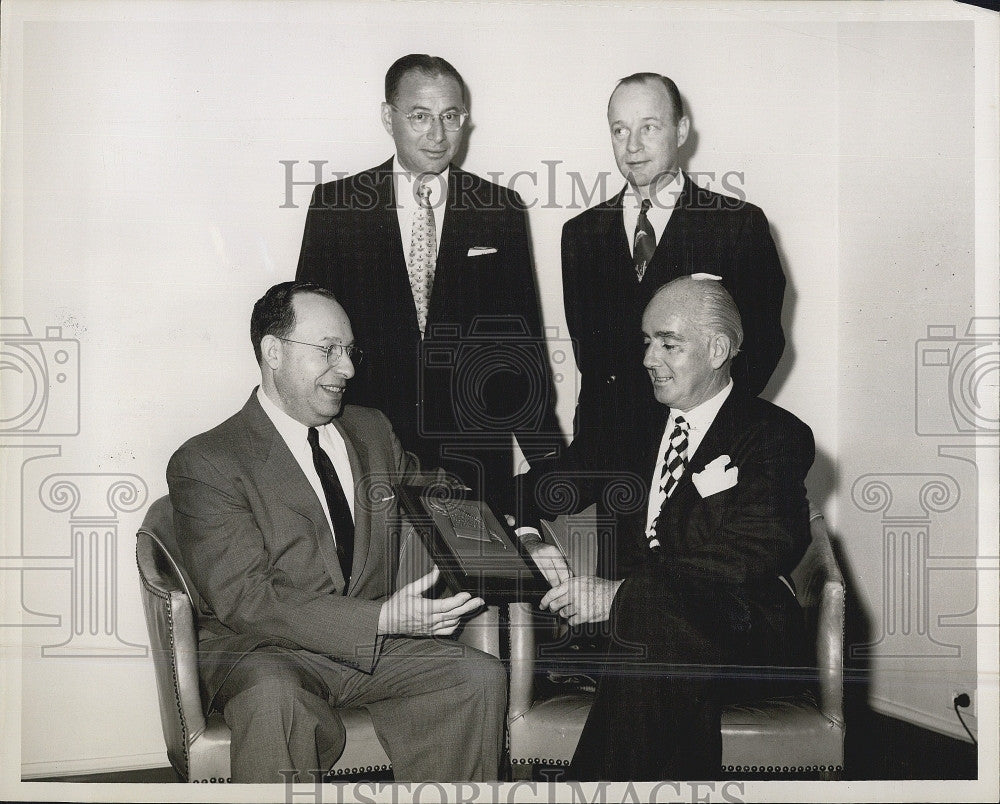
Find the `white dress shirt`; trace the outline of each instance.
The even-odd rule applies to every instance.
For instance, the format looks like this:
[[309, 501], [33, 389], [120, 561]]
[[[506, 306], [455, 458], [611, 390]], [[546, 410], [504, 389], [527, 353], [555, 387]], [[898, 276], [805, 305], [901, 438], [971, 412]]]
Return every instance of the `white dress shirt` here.
[[[397, 216], [404, 253], [408, 252], [412, 236], [413, 217], [420, 205], [418, 193], [418, 178], [401, 168], [394, 156], [393, 161], [393, 177]], [[435, 224], [436, 248], [439, 252], [444, 219], [450, 168], [446, 168], [442, 173], [436, 176], [428, 175], [423, 176], [423, 182], [430, 187], [430, 201]]]
[[[683, 174], [679, 169], [671, 181], [659, 187], [651, 197], [651, 206], [647, 213], [647, 217], [653, 229], [658, 245], [669, 221], [677, 201], [684, 187]], [[642, 199], [631, 185], [627, 185], [622, 199], [623, 221], [630, 252], [634, 254], [634, 236]]]
[[[268, 397], [260, 386], [257, 391], [257, 397], [265, 413], [272, 422], [301, 468], [319, 500], [332, 533], [334, 530], [323, 487], [313, 461], [312, 449], [308, 441], [308, 427], [288, 415]], [[345, 493], [353, 520], [355, 506], [354, 479], [344, 438], [333, 423], [317, 427], [320, 445], [330, 458]]]
[[689, 464], [695, 454], [709, 428], [714, 421], [721, 407], [732, 391], [734, 381], [730, 380], [726, 387], [709, 399], [688, 411], [677, 411], [672, 408], [661, 440], [657, 461], [654, 469], [647, 510], [646, 535], [651, 538], [654, 523], [666, 498], [660, 478], [674, 425], [676, 413], [682, 415], [689, 426], [687, 455]]

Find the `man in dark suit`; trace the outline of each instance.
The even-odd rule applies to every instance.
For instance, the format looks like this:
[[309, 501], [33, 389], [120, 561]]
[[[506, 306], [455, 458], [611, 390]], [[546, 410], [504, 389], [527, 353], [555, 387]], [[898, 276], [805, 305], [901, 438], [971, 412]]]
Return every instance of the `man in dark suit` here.
[[732, 681], [760, 675], [757, 666], [797, 666], [804, 637], [800, 610], [787, 576], [804, 554], [810, 538], [804, 480], [815, 455], [811, 429], [790, 413], [750, 394], [731, 380], [731, 366], [743, 340], [740, 316], [731, 297], [717, 280], [682, 277], [657, 290], [642, 316], [646, 368], [659, 412], [634, 425], [633, 438], [593, 461], [594, 452], [574, 442], [561, 469], [542, 481], [574, 486], [575, 495], [539, 493], [533, 500], [573, 501], [573, 510], [541, 510], [543, 516], [575, 512], [603, 497], [611, 483], [632, 487], [631, 502], [619, 508], [614, 537], [614, 560], [606, 577], [572, 576], [555, 546], [536, 543], [528, 548], [554, 586], [540, 602], [573, 625], [607, 622], [610, 638], [593, 705], [570, 769], [572, 779], [633, 780], [712, 778], [721, 771], [721, 704], [740, 687]]
[[765, 215], [757, 206], [698, 187], [679, 167], [679, 152], [690, 132], [678, 89], [670, 78], [651, 73], [639, 73], [622, 79], [609, 99], [608, 118], [616, 163], [628, 183], [615, 197], [581, 213], [563, 225], [562, 262], [565, 313], [582, 378], [574, 431], [611, 428], [624, 437], [639, 400], [649, 400], [637, 336], [641, 315], [656, 289], [675, 277], [701, 272], [717, 276], [738, 304], [745, 333], [745, 348], [733, 363], [733, 381], [753, 397], [763, 390], [780, 360], [785, 342], [780, 321], [785, 279]]
[[511, 512], [513, 434], [528, 461], [556, 451], [564, 442], [554, 410], [554, 397], [533, 272], [524, 206], [517, 193], [486, 181], [450, 163], [463, 144], [467, 114], [465, 84], [455, 68], [442, 58], [414, 54], [400, 58], [387, 72], [380, 119], [395, 143], [395, 156], [378, 167], [316, 187], [307, 216], [297, 272], [298, 281], [312, 281], [331, 289], [341, 301], [370, 360], [359, 371], [350, 390], [351, 401], [383, 410], [406, 448], [428, 463], [451, 470], [473, 488]]
[[437, 581], [437, 570], [393, 592], [399, 561], [399, 515], [391, 483], [416, 481], [419, 465], [402, 449], [384, 416], [376, 410], [342, 404], [344, 392], [359, 360], [349, 319], [332, 294], [322, 287], [287, 282], [272, 287], [254, 306], [251, 337], [261, 371], [261, 383], [241, 411], [217, 427], [188, 441], [170, 459], [167, 476], [179, 548], [198, 595], [199, 670], [211, 707], [222, 711], [232, 731], [231, 764], [233, 782], [282, 782], [281, 771], [325, 772], [342, 752], [346, 737], [336, 707], [366, 706], [398, 780], [497, 779], [506, 702], [506, 674], [497, 659], [465, 646], [433, 639], [451, 634], [465, 616], [484, 604], [466, 593], [435, 600], [421, 595]]

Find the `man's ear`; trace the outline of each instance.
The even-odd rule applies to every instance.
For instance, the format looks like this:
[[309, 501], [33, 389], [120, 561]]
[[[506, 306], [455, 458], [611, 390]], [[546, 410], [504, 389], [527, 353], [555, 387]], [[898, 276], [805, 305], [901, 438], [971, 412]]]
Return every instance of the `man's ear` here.
[[382, 102], [381, 107], [381, 120], [385, 129], [391, 136], [393, 135], [392, 108], [388, 102]]
[[280, 362], [281, 354], [281, 340], [274, 335], [268, 334], [263, 336], [261, 343], [261, 353], [262, 363], [267, 366], [272, 370], [276, 370]]
[[682, 146], [685, 142], [690, 132], [690, 122], [688, 116], [682, 116], [677, 124], [677, 143], [678, 147]]
[[720, 369], [728, 361], [735, 356], [731, 339], [726, 334], [718, 333], [712, 337], [710, 345], [710, 359], [712, 368], [716, 370]]

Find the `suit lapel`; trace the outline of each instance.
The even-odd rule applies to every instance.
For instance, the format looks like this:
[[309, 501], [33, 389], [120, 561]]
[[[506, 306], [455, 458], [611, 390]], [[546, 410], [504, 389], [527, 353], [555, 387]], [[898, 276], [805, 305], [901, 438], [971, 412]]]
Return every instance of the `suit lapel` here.
[[689, 214], [688, 209], [692, 206], [694, 198], [694, 184], [685, 173], [683, 189], [658, 243], [650, 264], [649, 271], [657, 277], [656, 282], [657, 286], [673, 279], [684, 273], [692, 273], [681, 269], [686, 261], [685, 253], [689, 239], [686, 235], [687, 219]]
[[361, 227], [372, 227], [359, 240], [359, 246], [374, 256], [367, 261], [372, 270], [385, 272], [386, 297], [381, 301], [388, 307], [387, 318], [403, 321], [415, 333], [418, 329], [416, 310], [409, 282], [405, 250], [409, 244], [404, 244], [400, 231], [391, 159], [376, 168], [373, 176], [375, 208], [370, 214], [355, 217]]
[[623, 219], [623, 200], [627, 185], [612, 199], [607, 204], [601, 217], [601, 242], [605, 244], [608, 251], [608, 259], [601, 261], [606, 264], [598, 268], [602, 270], [619, 271], [621, 266], [627, 267], [629, 277], [634, 283], [637, 279], [634, 271], [630, 243], [632, 233], [626, 232]]
[[642, 475], [648, 482], [647, 492], [660, 480], [653, 477], [659, 456], [659, 451], [670, 410], [664, 406], [658, 405], [650, 414], [648, 425], [645, 429], [647, 436], [644, 440], [641, 450], [642, 460], [641, 469]]
[[[470, 175], [452, 165], [449, 170], [446, 205], [442, 229], [439, 233], [439, 247], [435, 264], [434, 279], [428, 311], [428, 321], [432, 323], [444, 317], [446, 304], [453, 304], [456, 297], [456, 287], [460, 281], [460, 273], [465, 263], [465, 251], [470, 243], [470, 238], [474, 238], [476, 217], [472, 212], [477, 203], [471, 196], [470, 180], [463, 177]], [[459, 192], [465, 193], [460, 197]]]
[[691, 476], [704, 470], [706, 465], [723, 454], [731, 451], [740, 406], [736, 401], [738, 394], [735, 387], [726, 399], [694, 454], [671, 499], [671, 504], [679, 504], [681, 500], [693, 494], [700, 498]]
[[310, 522], [328, 573], [338, 588], [343, 589], [345, 582], [335, 547], [335, 542], [322, 505], [287, 445], [257, 401], [255, 392], [244, 409], [248, 416], [248, 425], [252, 446], [259, 460], [260, 488], [268, 489], [284, 505], [300, 514]]

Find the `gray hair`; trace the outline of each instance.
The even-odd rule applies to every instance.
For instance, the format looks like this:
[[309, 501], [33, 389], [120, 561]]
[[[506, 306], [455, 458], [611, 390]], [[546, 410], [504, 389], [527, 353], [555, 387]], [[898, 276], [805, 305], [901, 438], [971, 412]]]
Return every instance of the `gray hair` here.
[[684, 276], [675, 279], [661, 286], [652, 297], [669, 290], [681, 291], [692, 303], [695, 315], [694, 325], [709, 337], [719, 334], [726, 336], [732, 345], [731, 360], [740, 351], [744, 336], [741, 318], [738, 307], [730, 294], [719, 280], [711, 278], [695, 278], [691, 276]]

